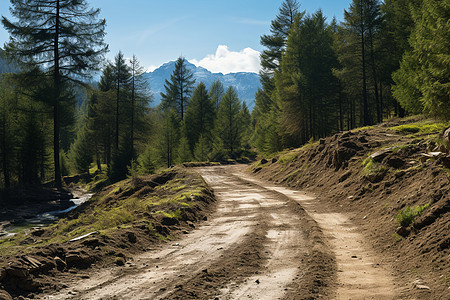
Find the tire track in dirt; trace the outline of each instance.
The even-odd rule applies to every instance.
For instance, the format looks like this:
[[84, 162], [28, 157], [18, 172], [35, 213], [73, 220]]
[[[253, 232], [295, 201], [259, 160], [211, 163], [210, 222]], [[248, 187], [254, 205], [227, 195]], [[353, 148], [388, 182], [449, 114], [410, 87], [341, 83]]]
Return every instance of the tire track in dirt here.
[[315, 220], [322, 230], [336, 258], [337, 270], [337, 285], [335, 295], [336, 299], [395, 299], [398, 295], [395, 285], [395, 281], [389, 266], [381, 264], [381, 259], [370, 249], [365, 246], [365, 240], [361, 233], [358, 232], [358, 228], [350, 221], [349, 216], [341, 213], [332, 213], [326, 205], [321, 203], [314, 197], [302, 192], [275, 185], [253, 177], [249, 178], [249, 174], [243, 172], [243, 166], [235, 166], [233, 172], [239, 177], [243, 177], [256, 184], [262, 185], [269, 189], [285, 195], [300, 204], [313, 219]]
[[243, 180], [230, 174], [227, 167], [211, 167], [197, 169], [207, 182], [214, 188], [217, 199], [217, 210], [208, 220], [192, 232], [180, 240], [134, 257], [132, 263], [125, 267], [101, 270], [91, 274], [89, 279], [72, 282], [67, 289], [52, 295], [46, 295], [41, 299], [215, 299], [240, 299], [244, 298], [263, 299], [274, 299], [281, 298], [291, 291], [293, 282], [305, 276], [305, 271], [301, 268], [310, 249], [310, 243], [304, 238], [305, 220], [303, 210], [292, 210], [290, 201], [281, 196], [277, 193]]

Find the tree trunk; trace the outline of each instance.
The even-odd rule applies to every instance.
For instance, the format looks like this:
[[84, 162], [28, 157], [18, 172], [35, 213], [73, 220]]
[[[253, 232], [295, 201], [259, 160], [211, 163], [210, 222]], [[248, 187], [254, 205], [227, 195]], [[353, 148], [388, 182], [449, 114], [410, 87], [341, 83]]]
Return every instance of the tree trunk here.
[[132, 104], [131, 119], [131, 123], [130, 142], [130, 147], [132, 156], [134, 157], [134, 128], [135, 108], [135, 68], [133, 65], [132, 84]]
[[343, 131], [343, 105], [342, 92], [340, 88], [339, 89], [339, 131]]
[[54, 125], [54, 143], [53, 147], [54, 155], [54, 172], [55, 186], [59, 191], [62, 187], [59, 154], [60, 150], [60, 122], [59, 109], [61, 82], [60, 74], [59, 55], [60, 13], [60, 1], [58, 0], [56, 3], [56, 15], [55, 28], [54, 47], [54, 81], [55, 95], [53, 111]]
[[119, 146], [119, 112], [120, 92], [120, 69], [118, 68], [117, 80], [117, 84], [116, 103], [116, 108], [115, 133], [115, 149], [117, 153]]
[[6, 142], [6, 136], [7, 132], [6, 127], [6, 108], [3, 112], [2, 129], [2, 144], [1, 142], [2, 148], [2, 163], [4, 180], [4, 184], [5, 188], [9, 188], [10, 186], [10, 177], [8, 160], [8, 156]]
[[362, 1], [360, 1], [361, 11], [360, 10], [361, 20], [360, 28], [361, 32], [361, 48], [362, 64], [362, 68], [363, 90], [363, 125], [365, 126], [370, 125], [369, 118], [368, 103], [367, 94], [366, 71], [365, 50], [365, 38], [364, 31], [365, 33], [364, 13]]
[[382, 122], [382, 107], [380, 101], [378, 88], [377, 79], [376, 69], [374, 52], [373, 39], [373, 33], [371, 28], [369, 28], [370, 49], [371, 64], [372, 70], [373, 81], [375, 97], [377, 113], [377, 122], [380, 123]]

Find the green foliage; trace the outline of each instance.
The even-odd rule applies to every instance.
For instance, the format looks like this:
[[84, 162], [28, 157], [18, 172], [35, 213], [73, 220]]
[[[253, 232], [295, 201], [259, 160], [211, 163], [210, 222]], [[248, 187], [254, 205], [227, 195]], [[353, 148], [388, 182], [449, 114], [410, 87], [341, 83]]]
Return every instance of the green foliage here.
[[237, 93], [231, 86], [227, 91], [221, 102], [217, 116], [214, 132], [218, 140], [216, 143], [216, 148], [223, 148], [231, 157], [236, 151], [240, 150], [242, 133], [241, 121], [239, 115], [241, 108], [241, 104], [238, 98]]
[[423, 121], [407, 124], [396, 126], [390, 128], [388, 129], [404, 133], [417, 134], [438, 134], [440, 133], [449, 126], [450, 126], [450, 122], [437, 122], [430, 120], [425, 120], [427, 121]]
[[301, 22], [298, 17], [293, 26], [287, 40], [286, 52], [282, 55], [281, 70], [275, 74], [275, 83], [277, 94], [277, 99], [281, 109], [280, 120], [283, 131], [291, 137], [294, 141], [293, 147], [307, 142], [312, 137], [322, 137], [329, 133], [329, 123], [334, 121], [334, 102], [337, 89], [337, 82], [331, 70], [337, 65], [337, 59], [332, 47], [333, 39], [321, 11], [317, 11], [314, 15], [305, 17]]
[[296, 153], [289, 152], [284, 154], [283, 154], [279, 156], [278, 162], [281, 164], [286, 164], [293, 161], [297, 158], [298, 154]]
[[188, 139], [190, 151], [194, 153], [194, 146], [198, 143], [200, 136], [211, 139], [211, 132], [214, 126], [215, 112], [215, 107], [209, 96], [205, 85], [201, 82], [195, 89], [186, 111], [185, 118], [185, 133], [187, 139]]
[[161, 93], [162, 100], [161, 101], [161, 106], [166, 110], [175, 109], [177, 112], [180, 120], [184, 120], [184, 114], [187, 107], [187, 104], [192, 93], [193, 86], [195, 82], [192, 72], [186, 67], [186, 59], [183, 57], [179, 57], [176, 62], [174, 71], [170, 78], [170, 81], [166, 79], [165, 82], [165, 93]]
[[225, 93], [223, 85], [220, 80], [217, 79], [217, 80], [213, 82], [212, 86], [211, 86], [208, 94], [213, 104], [215, 112], [217, 112], [219, 108], [220, 104], [221, 101]]
[[424, 204], [426, 205], [412, 207], [408, 207], [403, 210], [402, 210], [397, 214], [396, 219], [399, 224], [404, 227], [407, 227], [412, 224], [415, 218], [421, 215], [423, 211], [429, 207], [429, 204]]
[[67, 102], [67, 80], [78, 82], [81, 76], [90, 76], [89, 71], [98, 70], [107, 47], [103, 42], [105, 24], [105, 20], [96, 21], [100, 10], [89, 9], [86, 0], [71, 1], [67, 0], [32, 0], [24, 2], [23, 0], [11, 0], [11, 13], [17, 20], [13, 21], [3, 17], [2, 24], [11, 35], [9, 43], [5, 44], [5, 50], [8, 57], [24, 67], [28, 72], [42, 76], [40, 80], [45, 82], [47, 78], [53, 78], [52, 83], [48, 85], [47, 95], [53, 108], [53, 137], [54, 177], [56, 187], [61, 188], [60, 160], [59, 162], [60, 144], [65, 141], [60, 139], [61, 129], [64, 129], [64, 120], [69, 120], [62, 113], [69, 106]]
[[135, 171], [130, 172], [132, 176], [148, 174], [152, 174], [155, 172], [156, 166], [156, 160], [155, 156], [154, 151], [150, 146], [147, 146], [145, 150], [142, 154], [138, 156], [137, 162], [133, 161], [132, 164], [135, 168], [131, 168]]
[[127, 145], [125, 146], [121, 146], [118, 151], [114, 152], [111, 165], [108, 171], [108, 175], [110, 182], [116, 182], [125, 179], [127, 176], [129, 168], [130, 168], [133, 157], [132, 149]]
[[78, 173], [83, 174], [89, 174], [89, 170], [90, 166], [93, 161], [93, 156], [94, 154], [92, 146], [92, 142], [89, 130], [85, 124], [82, 129], [77, 132], [77, 137], [74, 142], [71, 146], [69, 155], [73, 166]]
[[159, 138], [158, 137], [159, 142], [157, 145], [159, 154], [162, 159], [163, 163], [165, 163], [168, 168], [173, 165], [177, 156], [177, 153], [180, 136], [180, 122], [177, 113], [174, 108], [169, 111], [162, 114], [162, 126]]
[[450, 5], [447, 1], [427, 0], [423, 2], [421, 7], [412, 10], [412, 14], [414, 22], [414, 27], [409, 42], [412, 49], [405, 53], [400, 64], [400, 68], [393, 76], [396, 84], [394, 87], [394, 95], [402, 105], [412, 113], [426, 113], [446, 120], [450, 120], [450, 104], [449, 100], [450, 90], [450, 86], [448, 79], [450, 76], [450, 55], [449, 51], [450, 47], [450, 25], [448, 21], [450, 13]]
[[210, 140], [205, 137], [206, 136], [201, 135], [194, 149], [194, 158], [198, 161], [202, 162], [207, 161], [212, 150], [211, 144]]

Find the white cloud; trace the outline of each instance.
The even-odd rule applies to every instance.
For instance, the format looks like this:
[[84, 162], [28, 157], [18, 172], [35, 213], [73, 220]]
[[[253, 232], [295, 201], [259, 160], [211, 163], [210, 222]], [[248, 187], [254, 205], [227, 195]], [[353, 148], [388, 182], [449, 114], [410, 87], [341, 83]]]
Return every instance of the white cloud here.
[[200, 60], [193, 59], [189, 61], [197, 66], [203, 67], [215, 73], [219, 72], [225, 74], [239, 72], [253, 72], [258, 73], [260, 70], [260, 53], [252, 48], [246, 48], [238, 52], [232, 51], [229, 50], [228, 46], [224, 45], [219, 45], [217, 49], [215, 54], [209, 54], [204, 58]]

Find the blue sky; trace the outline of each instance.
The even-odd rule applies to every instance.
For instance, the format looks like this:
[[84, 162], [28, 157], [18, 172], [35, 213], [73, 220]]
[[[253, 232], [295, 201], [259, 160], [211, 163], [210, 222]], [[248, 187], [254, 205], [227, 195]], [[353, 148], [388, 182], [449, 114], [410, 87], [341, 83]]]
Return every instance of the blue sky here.
[[[173, 60], [182, 55], [195, 64], [200, 65], [212, 71], [225, 73], [243, 71], [258, 72], [259, 52], [263, 50], [259, 43], [261, 35], [269, 33], [270, 22], [276, 15], [283, 0], [135, 0], [88, 0], [92, 7], [101, 8], [101, 17], [107, 20], [107, 32], [106, 41], [110, 46], [110, 52], [106, 57], [111, 59], [120, 50], [128, 57], [136, 55], [144, 67], [150, 70], [168, 61]], [[330, 21], [335, 16], [338, 20], [342, 20], [344, 11], [350, 4], [351, 0], [305, 0], [300, 2], [302, 10], [312, 13], [321, 8]], [[9, 17], [9, 0], [0, 0], [0, 14]], [[0, 26], [0, 42], [1, 46], [8, 38], [8, 33]]]

